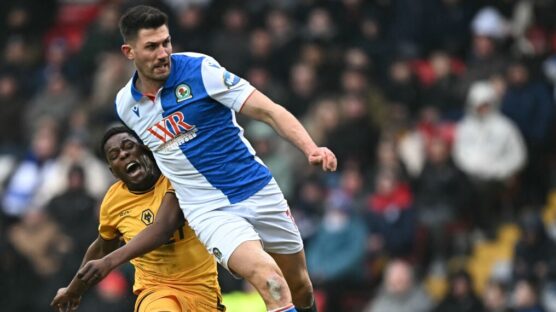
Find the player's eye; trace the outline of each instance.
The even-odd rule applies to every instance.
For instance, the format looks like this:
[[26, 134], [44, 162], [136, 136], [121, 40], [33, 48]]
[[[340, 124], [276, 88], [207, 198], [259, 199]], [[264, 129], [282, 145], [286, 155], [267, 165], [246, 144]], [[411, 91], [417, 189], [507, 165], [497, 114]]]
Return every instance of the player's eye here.
[[131, 141], [127, 141], [123, 144], [123, 148], [127, 150], [131, 149], [135, 146], [134, 145]]
[[164, 47], [168, 47], [170, 43], [170, 40], [168, 39], [164, 41], [163, 40], [163, 45]]
[[110, 160], [114, 160], [118, 157], [119, 153], [116, 151], [111, 152], [109, 154], [109, 158]]

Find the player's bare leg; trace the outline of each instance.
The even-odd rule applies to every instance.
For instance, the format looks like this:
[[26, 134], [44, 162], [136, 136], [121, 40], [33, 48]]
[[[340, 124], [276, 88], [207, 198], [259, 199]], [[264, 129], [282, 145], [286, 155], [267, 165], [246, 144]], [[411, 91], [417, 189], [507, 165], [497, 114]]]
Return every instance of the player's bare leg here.
[[306, 261], [304, 252], [303, 250], [294, 254], [283, 254], [269, 253], [273, 257], [283, 273], [290, 289], [294, 305], [298, 311], [316, 311], [314, 304], [313, 289], [306, 266]]
[[234, 272], [244, 278], [255, 287], [263, 299], [268, 310], [272, 310], [285, 307], [292, 304], [290, 290], [280, 269], [274, 259], [267, 253], [262, 248], [260, 241], [246, 241], [241, 244], [233, 252], [228, 261], [228, 267]]

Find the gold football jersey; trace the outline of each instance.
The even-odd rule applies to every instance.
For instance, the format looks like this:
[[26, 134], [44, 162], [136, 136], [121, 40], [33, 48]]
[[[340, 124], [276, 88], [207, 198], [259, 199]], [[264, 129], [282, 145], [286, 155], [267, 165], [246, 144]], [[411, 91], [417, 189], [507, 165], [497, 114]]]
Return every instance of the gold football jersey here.
[[[131, 261], [135, 268], [135, 281], [133, 289], [136, 295], [145, 289], [165, 285], [186, 291], [216, 301], [216, 297], [220, 292], [217, 280], [216, 262], [199, 240], [186, 222], [169, 238], [167, 243], [148, 253], [136, 258]], [[113, 184], [105, 196], [100, 209], [99, 230], [101, 237], [107, 240], [116, 239], [120, 234], [126, 243], [153, 222], [164, 197], [168, 192], [174, 192], [170, 182], [162, 175], [152, 189], [142, 193], [133, 193], [120, 181]]]

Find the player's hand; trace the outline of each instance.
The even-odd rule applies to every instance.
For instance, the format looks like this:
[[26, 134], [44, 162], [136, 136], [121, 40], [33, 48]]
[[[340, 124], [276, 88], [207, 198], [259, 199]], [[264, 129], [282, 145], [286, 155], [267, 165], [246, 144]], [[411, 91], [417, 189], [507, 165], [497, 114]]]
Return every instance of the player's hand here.
[[66, 288], [60, 288], [57, 292], [56, 296], [55, 296], [50, 305], [55, 310], [59, 312], [76, 311], [79, 305], [81, 300], [81, 296], [68, 292]]
[[309, 164], [317, 166], [321, 166], [323, 171], [336, 171], [337, 165], [337, 161], [336, 157], [332, 151], [325, 147], [319, 147], [314, 150], [309, 154], [308, 158]]
[[92, 260], [88, 262], [79, 270], [77, 274], [77, 278], [88, 285], [92, 285], [97, 283], [100, 281], [113, 269], [110, 263], [106, 258], [96, 260]]

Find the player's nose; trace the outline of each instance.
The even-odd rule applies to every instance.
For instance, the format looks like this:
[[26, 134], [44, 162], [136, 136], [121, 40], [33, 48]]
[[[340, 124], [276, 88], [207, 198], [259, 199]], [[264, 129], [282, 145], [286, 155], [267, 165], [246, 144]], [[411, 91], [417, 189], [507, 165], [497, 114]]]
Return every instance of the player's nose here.
[[157, 52], [157, 57], [159, 60], [167, 58], [169, 55], [169, 53], [166, 48], [162, 46], [162, 47], [159, 48]]
[[124, 159], [128, 157], [130, 153], [129, 152], [125, 150], [121, 150], [119, 154], [119, 158], [122, 159]]

